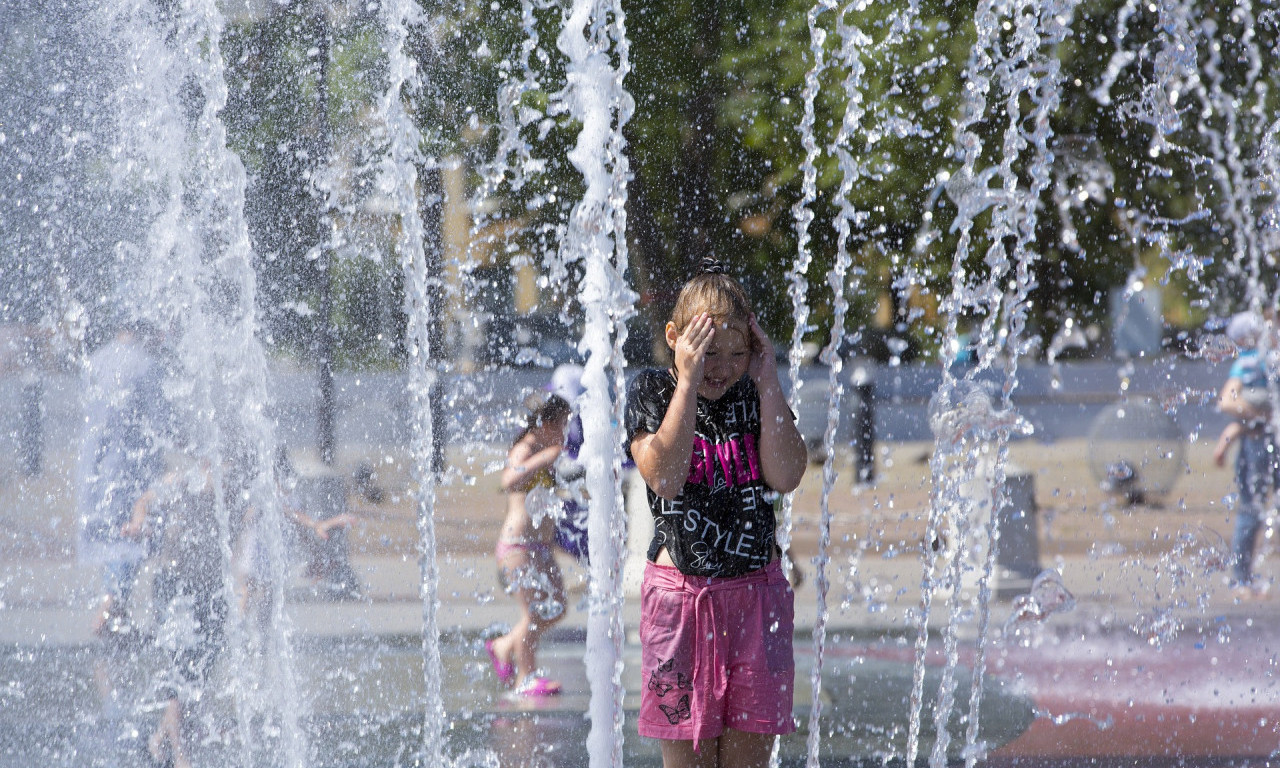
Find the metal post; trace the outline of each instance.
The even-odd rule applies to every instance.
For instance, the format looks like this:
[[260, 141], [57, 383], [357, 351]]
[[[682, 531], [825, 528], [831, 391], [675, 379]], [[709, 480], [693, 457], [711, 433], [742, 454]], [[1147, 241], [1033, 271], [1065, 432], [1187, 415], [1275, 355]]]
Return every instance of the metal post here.
[[[335, 347], [332, 323], [333, 301], [332, 277], [333, 261], [332, 249], [324, 242], [329, 236], [327, 224], [329, 220], [327, 200], [321, 200], [322, 208], [318, 236], [321, 241], [318, 263], [319, 275], [320, 310], [318, 317], [316, 346], [318, 359], [319, 399], [317, 422], [318, 452], [323, 463], [330, 466], [334, 463], [336, 448], [336, 402], [333, 367]], [[329, 153], [327, 85], [329, 50], [329, 31], [323, 3], [318, 3], [314, 18], [316, 41], [318, 50], [317, 99], [317, 125], [316, 144], [320, 163], [327, 161]]]
[[43, 417], [42, 404], [43, 386], [38, 377], [33, 376], [24, 381], [21, 397], [19, 439], [23, 474], [28, 477], [34, 477], [40, 473], [42, 465], [43, 431]]
[[853, 382], [857, 395], [857, 403], [853, 422], [856, 476], [858, 484], [870, 484], [874, 482], [875, 468], [874, 449], [875, 445], [874, 416], [874, 384], [865, 368], [859, 367], [854, 372]]
[[[443, 186], [439, 167], [420, 168], [419, 179], [420, 211], [424, 233], [424, 249], [429, 280], [429, 334], [434, 356], [441, 359], [447, 354], [445, 347], [445, 307], [446, 297], [442, 279], [443, 227]], [[432, 470], [439, 474], [446, 470], [446, 415], [443, 371], [440, 371], [428, 394], [432, 425]]]

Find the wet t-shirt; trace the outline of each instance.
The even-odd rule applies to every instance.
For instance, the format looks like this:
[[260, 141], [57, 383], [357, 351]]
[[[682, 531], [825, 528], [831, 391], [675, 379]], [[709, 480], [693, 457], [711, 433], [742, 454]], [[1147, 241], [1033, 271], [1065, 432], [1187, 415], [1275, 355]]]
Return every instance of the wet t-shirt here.
[[[744, 376], [715, 402], [698, 397], [691, 462], [684, 487], [676, 498], [668, 501], [647, 488], [647, 496], [656, 529], [646, 556], [653, 562], [664, 546], [678, 569], [686, 575], [723, 578], [741, 575], [767, 565], [776, 552], [775, 536], [776, 522], [773, 504], [776, 494], [763, 481], [758, 450], [760, 431], [760, 408], [757, 390], [749, 376]], [[628, 388], [626, 422], [628, 447], [638, 432], [657, 433], [676, 389], [675, 377], [668, 371], [652, 369], [639, 373]]]

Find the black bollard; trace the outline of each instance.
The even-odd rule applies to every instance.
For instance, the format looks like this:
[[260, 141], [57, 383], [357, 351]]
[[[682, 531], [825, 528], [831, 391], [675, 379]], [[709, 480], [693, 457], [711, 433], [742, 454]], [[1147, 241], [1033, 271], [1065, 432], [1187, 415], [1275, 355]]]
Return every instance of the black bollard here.
[[43, 440], [42, 385], [39, 379], [32, 379], [23, 384], [21, 398], [19, 439], [23, 473], [28, 477], [35, 477], [41, 472]]
[[853, 424], [856, 477], [859, 484], [870, 484], [874, 481], [875, 471], [874, 449], [875, 445], [874, 420], [874, 384], [867, 376], [864, 370], [860, 368], [855, 372], [854, 385], [857, 395], [857, 403]]

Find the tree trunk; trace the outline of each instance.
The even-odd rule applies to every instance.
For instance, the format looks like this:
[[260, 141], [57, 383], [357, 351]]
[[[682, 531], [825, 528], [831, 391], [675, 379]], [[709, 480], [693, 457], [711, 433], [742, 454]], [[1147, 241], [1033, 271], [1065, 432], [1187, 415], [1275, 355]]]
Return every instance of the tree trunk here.
[[[628, 234], [630, 241], [629, 260], [633, 286], [639, 297], [639, 310], [644, 329], [647, 349], [642, 350], [632, 343], [627, 354], [629, 363], [646, 363], [668, 359], [663, 336], [663, 330], [675, 298], [674, 286], [679, 284], [681, 278], [673, 273], [672, 262], [657, 224], [653, 217], [647, 189], [642, 177], [638, 175], [629, 183], [627, 206]], [[644, 355], [648, 358], [642, 361], [639, 355]], [[638, 340], [639, 334], [632, 333]]]

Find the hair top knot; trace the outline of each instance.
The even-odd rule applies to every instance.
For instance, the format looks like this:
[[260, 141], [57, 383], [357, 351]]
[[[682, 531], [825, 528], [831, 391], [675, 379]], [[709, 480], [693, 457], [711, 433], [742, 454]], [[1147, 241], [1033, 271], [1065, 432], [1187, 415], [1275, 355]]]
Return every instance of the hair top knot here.
[[700, 271], [704, 274], [728, 274], [728, 268], [724, 263], [712, 257], [703, 257], [700, 262]]

